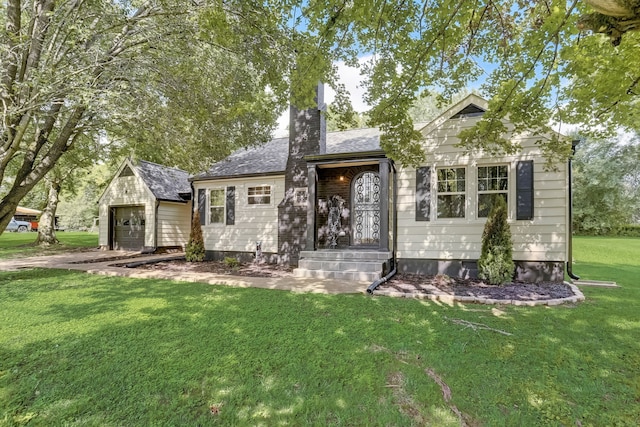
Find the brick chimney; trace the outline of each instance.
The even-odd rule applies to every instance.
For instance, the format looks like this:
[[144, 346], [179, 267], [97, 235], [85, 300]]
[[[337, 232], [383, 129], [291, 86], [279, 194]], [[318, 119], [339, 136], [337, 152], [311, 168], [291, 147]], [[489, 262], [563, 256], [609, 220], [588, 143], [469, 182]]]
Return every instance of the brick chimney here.
[[281, 261], [286, 264], [297, 266], [300, 251], [304, 249], [306, 241], [307, 221], [307, 205], [296, 205], [296, 191], [308, 188], [308, 174], [307, 165], [303, 156], [326, 153], [326, 126], [324, 114], [324, 88], [320, 82], [316, 90], [315, 105], [307, 110], [298, 110], [295, 106], [290, 106], [289, 139], [289, 150], [285, 176], [285, 197], [278, 207], [279, 221], [278, 242]]

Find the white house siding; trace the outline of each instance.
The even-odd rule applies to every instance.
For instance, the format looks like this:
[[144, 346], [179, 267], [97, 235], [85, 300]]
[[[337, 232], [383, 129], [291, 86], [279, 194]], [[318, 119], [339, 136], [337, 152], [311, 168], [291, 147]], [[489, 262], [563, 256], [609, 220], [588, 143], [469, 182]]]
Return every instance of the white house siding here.
[[[480, 254], [482, 231], [487, 218], [477, 218], [477, 167], [504, 164], [508, 165], [509, 177], [508, 203], [509, 217], [514, 245], [513, 258], [520, 261], [566, 261], [568, 208], [568, 183], [566, 163], [555, 164], [557, 171], [549, 172], [545, 170], [545, 160], [541, 157], [539, 148], [535, 145], [536, 137], [517, 138], [523, 148], [517, 155], [498, 157], [480, 153], [465, 154], [461, 149], [454, 146], [459, 140], [456, 136], [462, 129], [472, 126], [478, 119], [453, 119], [446, 122], [439, 128], [428, 134], [425, 148], [427, 159], [423, 166], [431, 166], [431, 210], [430, 221], [415, 221], [415, 202], [416, 170], [412, 168], [400, 168], [398, 172], [398, 236], [397, 257], [403, 259], [460, 260], [477, 260]], [[466, 167], [466, 219], [436, 219], [437, 186], [435, 169], [442, 167]], [[516, 163], [521, 160], [534, 160], [534, 218], [530, 220], [516, 220]]]
[[[194, 197], [197, 198], [199, 188], [207, 190], [216, 189], [222, 189], [231, 186], [235, 187], [235, 225], [217, 224], [209, 224], [208, 218], [202, 228], [206, 251], [233, 252], [254, 252], [256, 248], [256, 242], [261, 242], [262, 251], [266, 253], [278, 253], [278, 204], [284, 199], [284, 176], [269, 176], [267, 177], [259, 177], [239, 178], [194, 182]], [[270, 205], [248, 205], [247, 200], [247, 188], [252, 187], [270, 185], [272, 190]], [[198, 202], [196, 199], [193, 203], [197, 206]], [[209, 205], [207, 204], [207, 216], [209, 211]]]
[[190, 233], [191, 219], [191, 202], [185, 203], [179, 203], [160, 201], [157, 212], [157, 225], [158, 229], [157, 238], [157, 247], [170, 247], [179, 246], [184, 247], [188, 241]]
[[141, 179], [134, 175], [133, 176], [117, 177], [112, 180], [109, 186], [99, 201], [99, 245], [107, 249], [109, 245], [109, 207], [132, 206], [145, 206], [145, 247], [153, 248], [155, 244], [154, 238], [155, 228], [155, 199], [151, 192]]

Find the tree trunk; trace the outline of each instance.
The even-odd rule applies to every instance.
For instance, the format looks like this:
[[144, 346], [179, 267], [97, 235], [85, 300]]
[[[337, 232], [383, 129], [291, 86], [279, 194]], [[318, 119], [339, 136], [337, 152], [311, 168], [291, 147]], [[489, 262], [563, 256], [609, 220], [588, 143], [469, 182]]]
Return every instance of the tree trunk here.
[[60, 181], [46, 179], [48, 190], [47, 204], [41, 215], [38, 226], [38, 234], [36, 244], [46, 246], [60, 243], [58, 242], [55, 231], [55, 215], [59, 199], [59, 193], [61, 185]]

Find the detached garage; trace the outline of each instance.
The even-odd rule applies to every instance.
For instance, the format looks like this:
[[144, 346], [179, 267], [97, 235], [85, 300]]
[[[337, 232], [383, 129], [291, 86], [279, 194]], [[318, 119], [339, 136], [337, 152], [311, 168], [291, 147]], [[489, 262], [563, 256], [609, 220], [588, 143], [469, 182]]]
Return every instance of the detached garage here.
[[189, 238], [191, 219], [191, 188], [188, 180], [189, 174], [183, 170], [167, 167], [154, 163], [141, 160], [136, 162], [126, 158], [99, 200], [99, 244], [102, 249], [129, 250], [148, 252], [163, 248], [184, 248]]

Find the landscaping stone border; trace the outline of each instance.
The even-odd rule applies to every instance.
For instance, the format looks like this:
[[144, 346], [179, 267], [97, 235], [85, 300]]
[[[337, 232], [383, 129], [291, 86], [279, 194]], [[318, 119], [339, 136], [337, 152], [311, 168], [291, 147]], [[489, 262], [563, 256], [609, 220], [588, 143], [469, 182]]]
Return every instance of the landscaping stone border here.
[[585, 300], [584, 295], [575, 284], [565, 281], [564, 283], [570, 287], [574, 294], [573, 296], [564, 298], [543, 300], [513, 300], [491, 299], [483, 297], [465, 296], [459, 296], [453, 295], [440, 291], [433, 291], [432, 293], [412, 292], [405, 292], [386, 290], [375, 290], [373, 296], [385, 296], [424, 299], [450, 304], [457, 303], [498, 304], [508, 304], [518, 306], [539, 306], [543, 305], [550, 306], [555, 306], [563, 304], [574, 304]]

